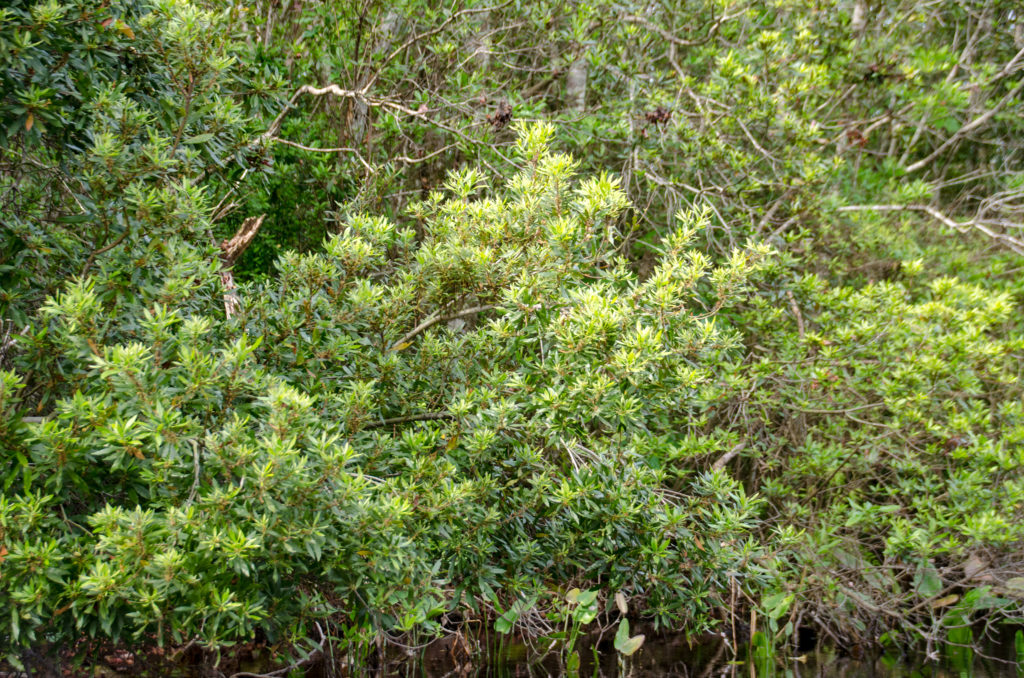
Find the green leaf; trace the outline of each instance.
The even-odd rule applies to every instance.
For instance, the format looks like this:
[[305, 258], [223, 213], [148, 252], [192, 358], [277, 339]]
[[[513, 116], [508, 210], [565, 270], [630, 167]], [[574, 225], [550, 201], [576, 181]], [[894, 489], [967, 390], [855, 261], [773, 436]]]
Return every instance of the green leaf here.
[[645, 634], [641, 634], [628, 639], [622, 646], [622, 647], [618, 649], [621, 654], [628, 656], [633, 655], [643, 644], [645, 640]]
[[617, 651], [623, 655], [630, 656], [636, 652], [643, 644], [646, 636], [642, 634], [633, 637], [629, 637], [629, 623], [627, 619], [623, 618], [620, 622], [614, 641], [614, 646]]
[[794, 599], [794, 595], [786, 592], [779, 592], [766, 597], [763, 602], [762, 606], [768, 616], [772, 619], [779, 619], [787, 612]]
[[492, 588], [487, 582], [480, 580], [479, 585], [481, 591], [488, 600], [497, 606], [498, 606], [498, 598], [496, 594]]
[[210, 133], [204, 133], [202, 134], [196, 135], [188, 138], [182, 141], [182, 143], [191, 145], [204, 143], [209, 141], [214, 138], [214, 134]]
[[578, 652], [573, 652], [568, 657], [566, 661], [566, 670], [571, 675], [578, 675], [580, 664], [580, 658]]
[[620, 647], [629, 639], [629, 623], [627, 619], [621, 619], [615, 638], [614, 643], [616, 650], [620, 650]]
[[504, 634], [508, 634], [512, 629], [520, 614], [512, 607], [498, 618], [495, 622], [495, 630], [500, 633]]
[[919, 564], [915, 577], [914, 584], [914, 589], [921, 595], [928, 597], [934, 596], [941, 592], [942, 588], [942, 580], [936, 568], [928, 561], [922, 560]]
[[71, 224], [89, 222], [93, 217], [93, 215], [89, 213], [82, 213], [84, 214], [68, 215], [57, 218], [56, 222]]

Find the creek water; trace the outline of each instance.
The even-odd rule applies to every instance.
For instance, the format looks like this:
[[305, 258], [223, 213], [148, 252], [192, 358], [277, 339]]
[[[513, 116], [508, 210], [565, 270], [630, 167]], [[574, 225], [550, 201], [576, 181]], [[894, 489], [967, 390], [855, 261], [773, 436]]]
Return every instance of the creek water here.
[[862, 654], [837, 648], [820, 646], [801, 654], [760, 660], [731, 652], [721, 639], [710, 638], [689, 645], [682, 636], [651, 636], [634, 657], [624, 658], [602, 643], [581, 650], [579, 672], [568, 671], [563, 657], [557, 652], [544, 654], [524, 644], [512, 643], [496, 648], [485, 656], [460, 661], [450, 642], [428, 647], [417, 661], [393, 666], [377, 675], [432, 678], [540, 678], [568, 676], [583, 678], [652, 678], [656, 676], [688, 678], [970, 678], [1024, 678], [1024, 668], [1019, 662], [1011, 634], [982, 643], [977, 651], [960, 648], [949, 648], [930, 660], [923, 654]]
[[[158, 663], [113, 661], [68, 672], [44, 664], [31, 670], [31, 677], [84, 676], [91, 678], [118, 678], [122, 676], [191, 678], [217, 676], [237, 676], [287, 678], [323, 678], [367, 676], [374, 678], [641, 678], [667, 677], [699, 678], [1024, 678], [1024, 646], [1018, 650], [1013, 627], [977, 643], [975, 649], [948, 647], [929, 659], [924, 653], [884, 654], [820, 645], [777, 657], [756, 657], [742, 644], [736, 653], [722, 638], [710, 635], [691, 643], [682, 634], [657, 634], [646, 630], [644, 645], [630, 658], [617, 654], [609, 637], [581, 639], [576, 661], [556, 647], [491, 635], [471, 643], [459, 634], [449, 635], [420, 647], [401, 649], [393, 644], [380, 655], [350, 665], [346, 659], [323, 657], [286, 668], [262, 651], [250, 652], [243, 662], [239, 656], [215, 670], [210, 667], [214, 658], [193, 647], [194, 656], [162, 665]], [[0, 663], [0, 676], [25, 676], [10, 672]], [[471, 651], [470, 646], [489, 649]]]

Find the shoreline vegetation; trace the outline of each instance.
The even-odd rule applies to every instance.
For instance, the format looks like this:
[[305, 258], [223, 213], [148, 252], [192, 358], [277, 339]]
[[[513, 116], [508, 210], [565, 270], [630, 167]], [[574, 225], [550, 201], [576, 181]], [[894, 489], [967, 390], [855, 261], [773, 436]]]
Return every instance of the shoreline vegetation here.
[[139, 647], [174, 664], [188, 653], [202, 667], [258, 650], [277, 676], [317, 663], [317, 675], [358, 674], [371, 658], [442, 642], [462, 668], [495, 640], [527, 639], [554, 652], [568, 674], [581, 672], [581, 645], [596, 633], [626, 663], [657, 634], [715, 635], [770, 668], [812, 635], [823, 646], [953, 657], [1010, 633], [1024, 660], [1024, 172], [1024, 20], [1018, 2], [1002, 1], [726, 0], [486, 2], [256, 0], [11, 0], [0, 12], [0, 671], [29, 676], [103, 665], [130, 673]]

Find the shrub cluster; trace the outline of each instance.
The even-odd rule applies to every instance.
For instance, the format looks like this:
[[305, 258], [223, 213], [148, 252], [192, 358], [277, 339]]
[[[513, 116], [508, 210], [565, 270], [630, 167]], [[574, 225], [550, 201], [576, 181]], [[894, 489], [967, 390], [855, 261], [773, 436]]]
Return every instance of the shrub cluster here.
[[[574, 642], [585, 625], [626, 613], [694, 634], [755, 615], [770, 647], [813, 624], [841, 642], [970, 641], [971, 621], [1020, 619], [1024, 600], [1024, 423], [1019, 261], [996, 246], [1013, 246], [1020, 173], [998, 180], [957, 144], [989, 120], [997, 130], [1018, 129], [1001, 112], [1022, 90], [1006, 35], [977, 41], [971, 54], [921, 49], [851, 74], [855, 56], [891, 47], [918, 23], [884, 14], [893, 31], [871, 37], [850, 17], [824, 20], [798, 3], [720, 14], [716, 3], [680, 2], [704, 21], [707, 38], [676, 38], [663, 58], [631, 54], [616, 39], [683, 34], [660, 12], [626, 11], [605, 44], [589, 40], [599, 16], [582, 5], [551, 37], [575, 45], [565, 102], [521, 102], [562, 122], [518, 122], [506, 107], [457, 129], [448, 88], [475, 96], [496, 77], [482, 47], [457, 60], [470, 41], [455, 19], [515, 20], [505, 46], [523, 59], [534, 58], [519, 30], [540, 20], [473, 6], [409, 37], [402, 18], [385, 14], [354, 47], [354, 90], [325, 88], [335, 99], [303, 99], [315, 86], [278, 99], [286, 73], [328, 85], [322, 44], [302, 46], [329, 20], [334, 2], [291, 7], [277, 22], [221, 3], [16, 0], [0, 14], [0, 650], [73, 648], [85, 636], [125, 644], [232, 644], [262, 637], [289, 647], [330, 633], [351, 650], [392, 633], [442, 634], [455, 613], [538, 634], [564, 622]], [[953, 221], [934, 207], [960, 180], [904, 180], [940, 157], [970, 184], [949, 206], [979, 210], [969, 221]], [[253, 207], [271, 219], [233, 278], [230, 232]], [[587, 111], [587, 81], [619, 116], [642, 80], [647, 123]], [[929, 111], [915, 131], [875, 107], [905, 98]], [[411, 78], [434, 90], [440, 103], [400, 101], [391, 89]], [[339, 148], [313, 148], [282, 136], [339, 133]], [[588, 136], [578, 158], [557, 151], [556, 134]], [[1013, 160], [1013, 140], [981, 153], [992, 168]], [[623, 622], [614, 646], [632, 654], [642, 643]], [[671, 115], [669, 89], [694, 102], [692, 115]], [[985, 96], [934, 98], [968, 81]], [[839, 206], [839, 196], [877, 198], [877, 205]], [[641, 208], [631, 198], [655, 186], [666, 189]], [[888, 152], [862, 135], [885, 127]], [[652, 76], [631, 80], [622, 74], [631, 62]], [[391, 204], [383, 191], [416, 181]], [[523, 78], [539, 70], [519, 62], [507, 67]], [[822, 127], [844, 141], [830, 151]], [[921, 215], [952, 228], [939, 233]]]

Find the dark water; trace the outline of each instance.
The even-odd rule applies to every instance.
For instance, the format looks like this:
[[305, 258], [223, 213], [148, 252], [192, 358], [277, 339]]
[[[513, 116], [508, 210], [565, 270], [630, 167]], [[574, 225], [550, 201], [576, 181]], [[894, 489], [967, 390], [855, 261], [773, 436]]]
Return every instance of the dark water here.
[[[31, 677], [84, 676], [95, 678], [145, 677], [242, 676], [266, 678], [347, 678], [357, 676], [380, 678], [652, 678], [656, 677], [715, 678], [1024, 678], [1024, 664], [1013, 639], [1016, 629], [1009, 628], [976, 643], [977, 649], [950, 647], [930, 658], [922, 651], [900, 655], [862, 652], [857, 649], [807, 645], [809, 649], [771, 657], [758, 657], [742, 644], [736, 651], [720, 637], [708, 636], [692, 643], [679, 634], [658, 635], [648, 632], [644, 645], [631, 657], [623, 657], [614, 650], [610, 636], [582, 638], [575, 657], [559, 648], [500, 636], [469, 639], [455, 634], [412, 649], [393, 646], [382, 655], [364, 657], [355, 663], [322, 652], [289, 667], [262, 651], [250, 652], [247, 659], [208, 656], [194, 647], [191, 659], [185, 656], [164, 665], [148, 662], [128, 651], [125, 656], [140, 658], [136, 664], [112, 654], [102, 663], [69, 671], [41, 665], [30, 670]], [[23, 676], [27, 674], [10, 673], [0, 664], [0, 676]]]
[[737, 657], [721, 639], [708, 638], [691, 645], [681, 636], [650, 637], [638, 653], [630, 658], [620, 657], [612, 648], [599, 644], [581, 649], [578, 673], [568, 670], [565, 656], [556, 651], [545, 653], [538, 648], [515, 642], [495, 649], [486, 656], [464, 657], [458, 643], [442, 642], [429, 646], [417, 661], [392, 665], [376, 675], [433, 678], [493, 677], [500, 678], [571, 676], [603, 678], [651, 678], [658, 676], [689, 678], [826, 678], [1024, 678], [1024, 671], [1019, 663], [1012, 633], [980, 643], [979, 651], [952, 647], [930, 660], [922, 653], [901, 656], [893, 654], [866, 654], [836, 648], [818, 647], [802, 654], [756, 659], [741, 647]]

